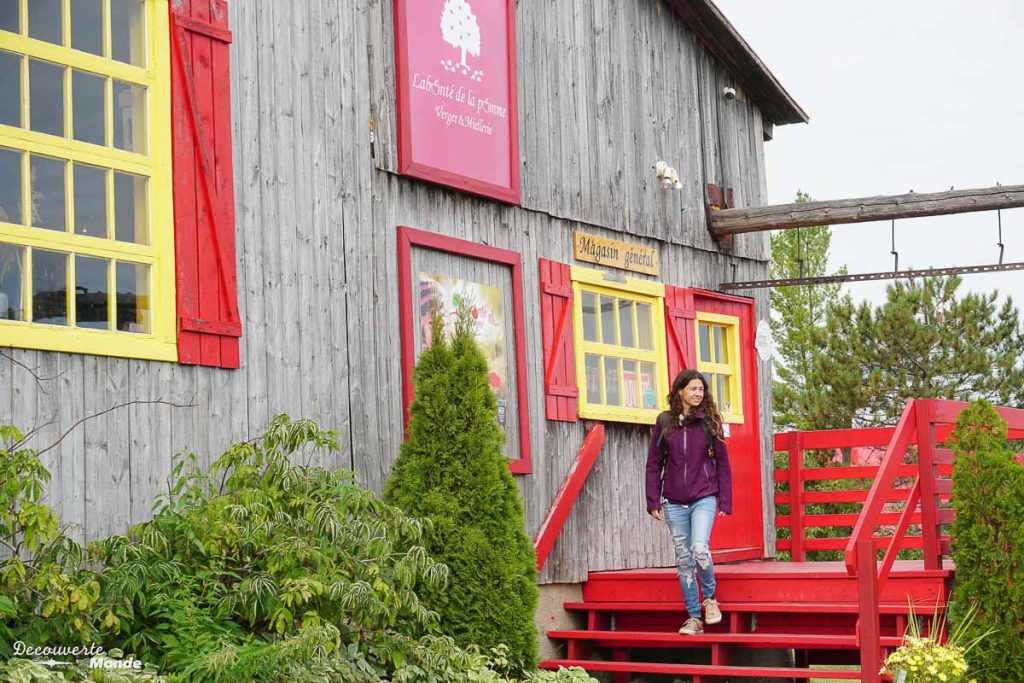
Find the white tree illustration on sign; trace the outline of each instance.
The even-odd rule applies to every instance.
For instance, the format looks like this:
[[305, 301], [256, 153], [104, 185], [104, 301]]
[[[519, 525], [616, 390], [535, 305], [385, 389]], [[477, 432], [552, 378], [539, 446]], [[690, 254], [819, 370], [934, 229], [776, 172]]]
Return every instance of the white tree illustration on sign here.
[[[441, 19], [442, 36], [445, 42], [461, 50], [461, 62], [457, 64], [451, 61], [442, 60], [442, 64], [451, 72], [461, 67], [463, 74], [469, 74], [471, 69], [466, 60], [467, 52], [476, 57], [480, 56], [481, 42], [480, 31], [476, 16], [473, 12], [467, 0], [447, 0], [443, 7]], [[474, 72], [473, 76], [477, 81], [482, 72]]]

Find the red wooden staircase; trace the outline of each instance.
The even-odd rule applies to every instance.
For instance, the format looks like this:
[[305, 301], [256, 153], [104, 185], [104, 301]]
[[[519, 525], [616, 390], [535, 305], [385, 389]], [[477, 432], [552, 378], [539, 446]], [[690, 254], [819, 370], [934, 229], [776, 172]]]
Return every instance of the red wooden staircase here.
[[[682, 636], [675, 633], [686, 616], [674, 567], [591, 573], [583, 588], [583, 601], [564, 603], [566, 610], [580, 615], [581, 629], [549, 631], [546, 636], [564, 646], [565, 658], [543, 661], [541, 668], [580, 666], [591, 672], [611, 672], [614, 683], [629, 683], [634, 677], [662, 674], [690, 678], [696, 683], [767, 677], [802, 679], [820, 678], [877, 681], [885, 653], [898, 646], [907, 625], [910, 602], [919, 617], [943, 611], [952, 586], [953, 570], [945, 528], [954, 517], [950, 506], [952, 451], [941, 447], [964, 404], [945, 401], [922, 400], [909, 402], [896, 428], [777, 434], [775, 449], [789, 452], [791, 468], [776, 472], [776, 504], [782, 508], [775, 525], [785, 531], [778, 544], [794, 561], [765, 560], [716, 566], [717, 595], [724, 619], [698, 636]], [[879, 466], [804, 468], [804, 450], [885, 447]], [[751, 650], [784, 650], [791, 661], [781, 666], [751, 663]], [[1024, 438], [1024, 410], [998, 409], [1011, 428], [1011, 438]], [[807, 490], [807, 482], [826, 479], [849, 481], [846, 491]], [[853, 528], [847, 537], [814, 538], [809, 530], [824, 527]], [[859, 513], [821, 512], [821, 504], [860, 503]], [[843, 560], [813, 561], [808, 553], [842, 550]], [[915, 554], [918, 559], [898, 559], [900, 552]]]
[[[564, 604], [566, 609], [586, 615], [586, 629], [548, 632], [547, 637], [566, 642], [566, 658], [543, 662], [541, 667], [580, 666], [589, 670], [617, 672], [616, 682], [630, 680], [629, 673], [690, 675], [697, 682], [733, 678], [773, 676], [808, 679], [821, 677], [860, 680], [859, 670], [809, 669], [812, 664], [857, 664], [858, 585], [856, 577], [849, 576], [843, 562], [776, 562], [768, 560], [716, 567], [717, 592], [724, 619], [720, 625], [706, 626], [704, 635], [680, 636], [676, 632], [685, 617], [675, 568], [592, 573], [584, 587], [582, 602]], [[907, 624], [908, 599], [915, 601], [917, 613], [932, 614], [937, 604], [944, 608], [952, 568], [924, 570], [919, 561], [898, 561], [894, 567], [879, 604], [881, 645], [886, 648], [896, 647]], [[784, 667], [738, 665], [739, 651], [756, 649], [793, 650], [796, 666]], [[662, 650], [661, 655], [649, 656], [653, 650]]]

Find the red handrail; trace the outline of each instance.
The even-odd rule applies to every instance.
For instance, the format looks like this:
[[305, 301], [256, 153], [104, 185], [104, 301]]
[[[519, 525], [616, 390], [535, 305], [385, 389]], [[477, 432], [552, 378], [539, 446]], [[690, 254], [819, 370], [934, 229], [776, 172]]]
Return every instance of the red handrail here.
[[[937, 438], [944, 440], [967, 403], [929, 399], [909, 401], [890, 440], [888, 448], [845, 551], [845, 560], [849, 573], [858, 577], [861, 622], [859, 631], [863, 681], [879, 682], [878, 666], [881, 658], [879, 634], [876, 626], [879, 596], [908, 530], [915, 509], [920, 505], [921, 535], [925, 569], [941, 569], [944, 548], [939, 533], [939, 523], [951, 521], [956, 513], [941, 515], [939, 507], [940, 492], [952, 490], [947, 486], [939, 487]], [[917, 478], [909, 493], [898, 525], [880, 563], [876, 559], [872, 535], [880, 520], [884, 503], [890, 498], [892, 487], [908, 446], [916, 441], [918, 447]], [[1006, 420], [1014, 437], [1024, 428], [1024, 409], [996, 408], [1001, 417]]]
[[[806, 528], [813, 526], [840, 525], [855, 518], [854, 529], [844, 545], [844, 560], [849, 574], [857, 577], [860, 608], [859, 634], [863, 681], [878, 682], [881, 657], [878, 624], [878, 599], [900, 549], [911, 547], [923, 548], [925, 569], [940, 569], [949, 540], [940, 536], [939, 526], [953, 522], [955, 511], [940, 508], [940, 502], [952, 492], [949, 480], [939, 480], [939, 475], [950, 476], [953, 452], [935, 447], [946, 440], [966, 403], [931, 399], [909, 400], [896, 427], [780, 433], [775, 435], [775, 449], [789, 453], [790, 470], [777, 473], [776, 481], [789, 483], [789, 493], [776, 495], [776, 503], [790, 505], [790, 515], [776, 517], [780, 529], [788, 521], [791, 538], [788, 545], [794, 561], [805, 561], [807, 549], [834, 548], [840, 539], [806, 539]], [[804, 450], [886, 445], [882, 462], [876, 467], [804, 468]], [[821, 493], [804, 491], [805, 481], [825, 479], [873, 479], [870, 490]], [[814, 502], [860, 502], [864, 502], [859, 514], [806, 515], [804, 505]], [[1007, 421], [1011, 438], [1024, 438], [1024, 409], [996, 408], [1001, 417]], [[875, 536], [876, 527], [896, 521], [892, 538], [885, 539]], [[902, 464], [909, 446], [917, 444], [917, 464]], [[896, 500], [905, 500], [901, 513], [885, 512], [885, 503]], [[914, 476], [914, 484], [908, 488], [895, 488], [896, 478]], [[907, 536], [911, 524], [921, 524], [921, 537]], [[881, 562], [877, 560], [878, 549], [885, 550]], [[786, 547], [786, 540], [780, 540], [780, 548]], [[878, 547], [882, 540], [888, 541], [884, 547]]]

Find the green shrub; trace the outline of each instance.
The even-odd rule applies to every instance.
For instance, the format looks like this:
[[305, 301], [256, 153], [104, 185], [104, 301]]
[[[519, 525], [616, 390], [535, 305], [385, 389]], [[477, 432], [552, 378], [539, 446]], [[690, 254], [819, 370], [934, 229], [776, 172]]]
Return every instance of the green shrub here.
[[[81, 660], [68, 679], [98, 683], [227, 682], [308, 683], [414, 683], [510, 683], [507, 648], [458, 647], [451, 637], [439, 635], [437, 615], [422, 604], [415, 589], [442, 590], [448, 570], [429, 556], [421, 542], [427, 524], [416, 520], [355, 484], [352, 473], [291, 464], [316, 449], [336, 449], [335, 436], [310, 422], [276, 416], [264, 436], [230, 447], [205, 475], [193, 470], [194, 457], [178, 458], [168, 493], [158, 501], [153, 520], [133, 528], [128, 537], [116, 536], [90, 544], [88, 555], [60, 533], [55, 514], [38, 502], [50, 477], [34, 452], [24, 448], [21, 435], [11, 428], [0, 429], [3, 506], [0, 510], [0, 542], [21, 553], [0, 561], [0, 634], [8, 647], [0, 663], [0, 682], [45, 683], [62, 679], [34, 662], [9, 658], [13, 639], [37, 646], [102, 644], [108, 651], [123, 646], [149, 668], [140, 674], [89, 670]], [[592, 680], [579, 670], [539, 674], [536, 680], [551, 683]]]
[[507, 644], [512, 671], [519, 672], [534, 667], [537, 659], [537, 635], [534, 618], [538, 598], [535, 552], [525, 532], [524, 512], [517, 487], [503, 455], [503, 434], [496, 420], [496, 402], [488, 381], [486, 363], [463, 316], [450, 342], [444, 338], [439, 320], [434, 320], [432, 344], [422, 355], [415, 370], [416, 397], [411, 406], [408, 438], [401, 448], [385, 490], [385, 499], [411, 515], [431, 520], [433, 527], [424, 534], [428, 552], [451, 569], [451, 579], [446, 590], [424, 585], [421, 594], [425, 602], [439, 613], [442, 631], [452, 635], [460, 645], [477, 644], [484, 648]]
[[1, 426], [0, 431], [0, 542], [5, 554], [0, 567], [0, 658], [12, 657], [14, 642], [42, 643], [55, 642], [89, 642], [98, 637], [90, 617], [101, 592], [97, 574], [83, 568], [86, 553], [80, 546], [61, 532], [57, 515], [40, 500], [50, 480], [50, 474], [42, 464], [35, 451], [26, 447], [26, 437], [13, 426]]
[[980, 402], [961, 412], [952, 440], [955, 455], [953, 501], [958, 514], [952, 527], [953, 557], [957, 567], [955, 597], [950, 609], [952, 622], [956, 623], [968, 614], [972, 603], [978, 607], [978, 613], [965, 636], [969, 640], [993, 632], [981, 640], [971, 654], [971, 669], [984, 681], [1018, 683], [1024, 680], [1024, 468], [1015, 462], [1007, 444], [1007, 425], [989, 404]]

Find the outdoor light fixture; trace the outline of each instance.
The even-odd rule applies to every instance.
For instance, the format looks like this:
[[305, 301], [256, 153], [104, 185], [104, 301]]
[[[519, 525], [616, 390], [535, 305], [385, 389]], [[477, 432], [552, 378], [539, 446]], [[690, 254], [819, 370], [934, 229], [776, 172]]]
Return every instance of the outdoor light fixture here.
[[676, 170], [661, 159], [653, 166], [662, 189], [673, 189], [680, 190], [683, 186]]

